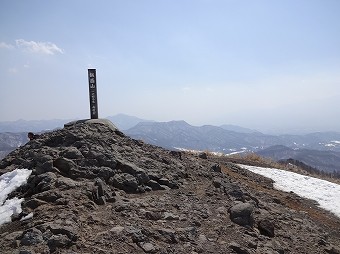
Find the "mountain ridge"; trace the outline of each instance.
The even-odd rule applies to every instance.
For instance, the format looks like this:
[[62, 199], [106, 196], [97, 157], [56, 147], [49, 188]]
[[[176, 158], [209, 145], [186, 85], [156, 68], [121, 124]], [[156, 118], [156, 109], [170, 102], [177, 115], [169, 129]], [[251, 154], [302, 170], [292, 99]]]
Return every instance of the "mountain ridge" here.
[[[11, 194], [11, 197], [26, 198], [22, 205], [23, 213], [12, 217], [12, 222], [0, 226], [0, 244], [3, 253], [159, 253], [165, 254], [176, 253], [320, 253], [336, 253], [340, 248], [338, 227], [340, 223], [340, 219], [315, 206], [313, 202], [299, 197], [293, 193], [274, 190], [272, 181], [241, 168], [234, 164], [194, 155], [168, 150], [128, 137], [107, 120], [75, 121], [61, 129], [43, 134], [7, 155], [0, 163], [0, 174], [19, 168], [26, 168], [33, 171], [26, 185]], [[32, 212], [34, 217], [22, 221], [18, 219]]]
[[[263, 134], [259, 132], [241, 133], [224, 129], [220, 127], [208, 125], [200, 126], [193, 126], [185, 122], [171, 121], [173, 122], [150, 123], [146, 124], [140, 123], [124, 132], [136, 139], [141, 139], [148, 143], [164, 147], [170, 149], [178, 149], [208, 151], [229, 154], [249, 152], [254, 152], [258, 154], [275, 160], [292, 159], [296, 159], [320, 170], [331, 173], [340, 171], [340, 140], [340, 133], [335, 132], [313, 133], [305, 135], [286, 135], [276, 136]], [[276, 146], [286, 147], [279, 152], [277, 150], [270, 153], [265, 149], [275, 149]]]
[[[298, 148], [302, 148], [306, 145], [316, 147], [321, 150], [325, 150], [330, 149], [325, 142], [332, 142], [340, 140], [340, 132], [318, 132], [301, 135], [293, 135], [289, 134], [281, 135], [270, 135], [261, 133], [257, 131], [245, 133], [235, 131], [227, 130], [221, 127], [212, 125], [195, 126], [191, 125], [184, 121], [171, 121], [169, 122], [149, 122], [148, 124], [140, 123], [133, 127], [125, 131], [125, 132], [133, 135], [144, 134], [143, 131], [147, 131], [151, 134], [151, 128], [154, 127], [167, 129], [169, 132], [171, 124], [171, 128], [177, 128], [182, 130], [185, 127], [187, 131], [197, 132], [201, 132], [201, 134], [205, 134], [212, 131], [223, 132], [226, 136], [226, 134], [233, 135], [238, 135], [244, 139], [242, 145], [250, 145], [249, 141], [250, 142], [254, 142], [257, 138], [262, 138], [262, 144], [269, 143], [268, 147], [274, 145], [284, 145]], [[334, 149], [338, 149], [340, 152], [340, 146], [334, 145]], [[299, 141], [298, 145], [295, 141]], [[261, 142], [257, 143], [261, 145]], [[148, 127], [146, 130], [146, 126]]]
[[[204, 150], [226, 154], [242, 153], [247, 152], [255, 152], [261, 154], [265, 154], [261, 150], [278, 145], [282, 145], [294, 149], [302, 149], [313, 150], [305, 153], [300, 152], [298, 158], [292, 156], [292, 159], [298, 159], [306, 163], [316, 163], [310, 166], [330, 172], [340, 170], [337, 166], [340, 162], [337, 153], [340, 153], [340, 133], [336, 132], [320, 132], [301, 135], [269, 135], [247, 129], [247, 131], [239, 132], [233, 130], [229, 130], [220, 126], [207, 125], [199, 126], [193, 126], [182, 120], [178, 121], [162, 122], [158, 122], [150, 121], [122, 114], [107, 118], [116, 119], [118, 128], [122, 130], [128, 135], [136, 139], [140, 139], [146, 142], [166, 148], [171, 149]], [[9, 144], [6, 140], [10, 140], [11, 135], [13, 140], [17, 134], [7, 134], [0, 136], [0, 158], [4, 157], [9, 152], [25, 142], [22, 138], [15, 143]], [[334, 161], [332, 164], [324, 165], [326, 156]], [[317, 159], [313, 161], [309, 158], [312, 154]], [[25, 124], [22, 128], [28, 128]], [[245, 128], [239, 127], [241, 131]], [[327, 155], [322, 151], [327, 151]]]

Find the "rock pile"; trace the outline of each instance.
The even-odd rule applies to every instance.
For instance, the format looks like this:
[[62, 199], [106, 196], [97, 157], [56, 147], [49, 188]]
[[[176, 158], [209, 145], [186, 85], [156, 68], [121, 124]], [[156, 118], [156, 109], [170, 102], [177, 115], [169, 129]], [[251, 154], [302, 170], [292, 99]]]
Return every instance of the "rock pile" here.
[[[322, 224], [305, 211], [285, 205], [288, 198], [297, 203], [309, 203], [291, 193], [283, 194], [272, 189], [270, 181], [239, 168], [233, 164], [217, 162], [207, 156], [200, 156], [162, 149], [127, 137], [108, 121], [100, 120], [71, 122], [62, 129], [44, 134], [11, 153], [0, 162], [0, 172], [4, 173], [19, 168], [27, 168], [33, 170], [27, 184], [14, 192], [12, 196], [24, 197], [23, 214], [14, 216], [11, 223], [0, 226], [0, 239], [1, 253], [163, 253], [269, 253], [340, 253], [339, 228], [340, 220], [323, 211], [315, 210], [315, 214], [320, 214], [330, 222]], [[33, 212], [33, 217], [26, 220], [18, 220], [23, 216]]]

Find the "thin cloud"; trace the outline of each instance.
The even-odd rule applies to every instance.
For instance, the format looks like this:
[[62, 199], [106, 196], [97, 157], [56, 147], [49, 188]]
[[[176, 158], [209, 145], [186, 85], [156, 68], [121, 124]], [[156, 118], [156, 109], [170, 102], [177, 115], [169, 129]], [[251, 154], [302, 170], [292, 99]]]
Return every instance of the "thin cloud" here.
[[14, 74], [18, 73], [18, 69], [16, 68], [9, 68], [8, 71], [10, 74]]
[[181, 90], [185, 92], [191, 91], [193, 89], [190, 87], [182, 87]]
[[38, 53], [50, 55], [53, 55], [57, 53], [63, 54], [65, 52], [55, 44], [50, 42], [43, 42], [27, 41], [23, 39], [17, 39], [16, 42], [17, 47], [33, 53]]
[[6, 42], [0, 42], [0, 48], [11, 49], [15, 48], [14, 47], [13, 45], [5, 43]]

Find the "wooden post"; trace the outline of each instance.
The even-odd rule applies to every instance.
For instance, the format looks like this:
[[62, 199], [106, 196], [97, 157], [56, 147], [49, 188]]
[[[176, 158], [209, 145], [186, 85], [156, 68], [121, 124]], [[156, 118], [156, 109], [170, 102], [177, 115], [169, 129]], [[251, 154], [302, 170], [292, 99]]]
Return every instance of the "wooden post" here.
[[98, 119], [98, 109], [97, 94], [97, 90], [96, 73], [96, 69], [88, 69], [89, 90], [90, 107], [90, 111], [91, 119]]

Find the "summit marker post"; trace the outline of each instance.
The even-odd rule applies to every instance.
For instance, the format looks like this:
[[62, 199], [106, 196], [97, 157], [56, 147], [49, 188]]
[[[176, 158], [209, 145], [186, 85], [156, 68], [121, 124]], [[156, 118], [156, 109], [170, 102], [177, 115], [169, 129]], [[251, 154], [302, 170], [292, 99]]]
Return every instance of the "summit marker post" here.
[[89, 90], [90, 108], [91, 119], [98, 119], [98, 111], [97, 94], [97, 90], [96, 73], [96, 69], [88, 69]]

